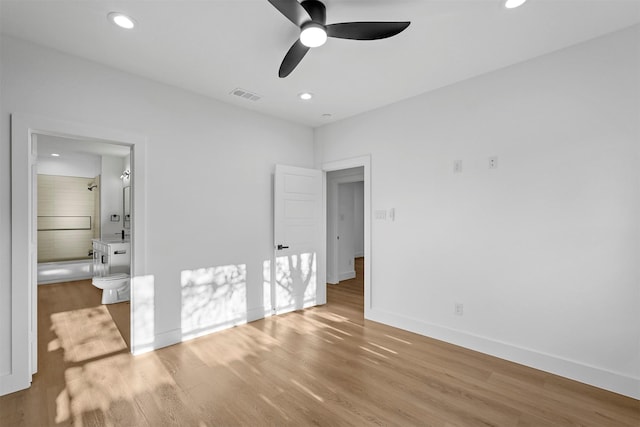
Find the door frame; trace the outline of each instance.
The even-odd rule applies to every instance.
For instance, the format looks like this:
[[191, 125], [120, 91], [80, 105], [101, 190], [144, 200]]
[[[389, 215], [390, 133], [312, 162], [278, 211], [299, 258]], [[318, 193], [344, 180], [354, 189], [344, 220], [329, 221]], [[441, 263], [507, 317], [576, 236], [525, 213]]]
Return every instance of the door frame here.
[[[329, 172], [360, 167], [364, 167], [364, 255], [365, 259], [364, 268], [364, 317], [368, 319], [372, 306], [372, 288], [373, 278], [371, 273], [373, 260], [372, 253], [371, 226], [371, 155], [366, 155], [358, 157], [323, 163], [321, 168], [324, 173], [323, 186], [323, 214], [324, 218], [323, 223], [325, 228], [324, 235], [326, 240], [327, 228], [327, 173]], [[324, 249], [327, 254], [327, 242], [325, 241]], [[323, 267], [326, 271], [327, 266]]]
[[[37, 235], [36, 228], [37, 214], [36, 210], [37, 184], [33, 176], [37, 148], [34, 136], [38, 134], [113, 143], [131, 147], [132, 222], [131, 227], [132, 255], [132, 290], [135, 285], [135, 277], [144, 275], [146, 271], [146, 150], [147, 136], [120, 129], [108, 128], [35, 115], [13, 113], [11, 117], [11, 214], [11, 344], [10, 375], [3, 376], [0, 388], [0, 396], [30, 387], [33, 373], [37, 372], [37, 275], [34, 271], [34, 262], [37, 269], [37, 259], [33, 260], [33, 245]], [[132, 291], [131, 306], [131, 350], [135, 349], [134, 319], [135, 303]]]

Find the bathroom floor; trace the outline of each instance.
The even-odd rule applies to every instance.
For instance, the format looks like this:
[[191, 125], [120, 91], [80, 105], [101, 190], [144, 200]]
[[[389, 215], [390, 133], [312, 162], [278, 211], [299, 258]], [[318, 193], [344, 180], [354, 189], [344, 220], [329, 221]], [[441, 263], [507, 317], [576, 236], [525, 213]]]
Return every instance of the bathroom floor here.
[[51, 361], [51, 350], [59, 348], [71, 349], [70, 354], [65, 354], [64, 361], [85, 359], [90, 355], [102, 352], [129, 351], [130, 335], [130, 302], [106, 305], [101, 304], [101, 290], [94, 287], [89, 280], [83, 280], [38, 286], [38, 326], [39, 342], [48, 344], [39, 346], [39, 366], [43, 366]]

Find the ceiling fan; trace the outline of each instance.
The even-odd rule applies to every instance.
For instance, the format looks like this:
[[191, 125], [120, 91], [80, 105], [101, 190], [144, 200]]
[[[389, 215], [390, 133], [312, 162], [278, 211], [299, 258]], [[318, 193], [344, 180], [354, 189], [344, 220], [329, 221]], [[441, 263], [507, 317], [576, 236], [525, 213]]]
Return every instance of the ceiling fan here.
[[325, 43], [328, 37], [358, 40], [374, 40], [387, 38], [398, 34], [409, 26], [411, 22], [346, 22], [326, 25], [326, 7], [320, 0], [305, 0], [301, 2], [297, 0], [268, 0], [272, 5], [294, 24], [300, 28], [300, 37], [292, 46], [285, 56], [279, 70], [279, 77], [283, 78], [288, 76], [296, 67], [311, 48], [320, 46]]

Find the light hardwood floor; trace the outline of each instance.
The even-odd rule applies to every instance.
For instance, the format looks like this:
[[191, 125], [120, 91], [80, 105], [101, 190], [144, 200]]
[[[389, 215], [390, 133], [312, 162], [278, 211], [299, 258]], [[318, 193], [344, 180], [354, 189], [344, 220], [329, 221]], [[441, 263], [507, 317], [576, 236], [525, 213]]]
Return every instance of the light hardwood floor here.
[[30, 389], [0, 398], [0, 426], [234, 426], [372, 425], [475, 426], [640, 426], [640, 402], [629, 398], [363, 319], [362, 259], [358, 259], [359, 278], [328, 286], [328, 305], [265, 319], [140, 356], [131, 357], [108, 308], [99, 304], [99, 292], [87, 282], [40, 287], [40, 369]]

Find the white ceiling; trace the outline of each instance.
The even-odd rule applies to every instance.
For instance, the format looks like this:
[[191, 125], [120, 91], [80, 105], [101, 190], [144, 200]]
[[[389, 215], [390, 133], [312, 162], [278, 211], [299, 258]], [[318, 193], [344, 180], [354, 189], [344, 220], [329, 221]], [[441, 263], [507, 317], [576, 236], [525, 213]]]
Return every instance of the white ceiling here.
[[78, 139], [74, 138], [45, 135], [38, 135], [37, 140], [37, 151], [39, 157], [49, 157], [53, 152], [67, 157], [71, 157], [80, 154], [106, 155], [117, 157], [124, 157], [130, 154], [130, 147], [115, 143], [110, 143], [102, 141]]
[[[329, 40], [324, 46], [311, 50], [289, 77], [279, 80], [277, 73], [283, 57], [298, 35], [298, 29], [265, 0], [195, 0], [136, 1], [0, 0], [0, 21], [2, 32], [105, 64], [132, 73], [218, 99], [225, 102], [310, 126], [317, 126], [345, 118], [578, 43], [640, 22], [640, 0], [530, 0], [519, 9], [504, 9], [502, 0], [326, 0], [327, 23], [348, 21], [411, 20], [411, 26], [396, 37], [375, 41]], [[106, 14], [112, 11], [124, 12], [135, 18], [138, 24], [134, 31], [121, 30], [107, 21]], [[262, 95], [262, 100], [251, 102], [229, 94], [237, 87]], [[296, 95], [304, 91], [315, 93], [314, 100], [303, 103]]]

